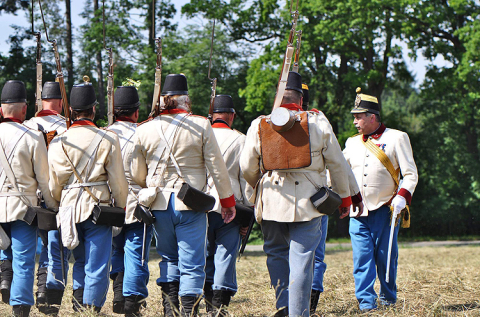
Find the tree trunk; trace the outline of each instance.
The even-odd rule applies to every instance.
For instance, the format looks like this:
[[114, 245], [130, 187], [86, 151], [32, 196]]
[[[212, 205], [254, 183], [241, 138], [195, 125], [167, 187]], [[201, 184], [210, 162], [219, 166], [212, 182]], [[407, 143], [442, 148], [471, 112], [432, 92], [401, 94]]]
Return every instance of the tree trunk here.
[[68, 75], [67, 84], [67, 90], [71, 89], [74, 83], [73, 63], [72, 40], [72, 34], [71, 11], [71, 1], [69, 0], [65, 0], [66, 12], [65, 10], [66, 20], [66, 27], [67, 35], [66, 40], [67, 58], [67, 62], [66, 67]]
[[[103, 77], [103, 75], [102, 58], [100, 50], [96, 55], [96, 65], [98, 77], [98, 100], [99, 104], [98, 111], [98, 118], [101, 119], [105, 119], [106, 112], [105, 105], [105, 95]], [[94, 0], [94, 14], [97, 19], [96, 20], [96, 21], [100, 21], [100, 17], [98, 13], [99, 7], [98, 0]]]

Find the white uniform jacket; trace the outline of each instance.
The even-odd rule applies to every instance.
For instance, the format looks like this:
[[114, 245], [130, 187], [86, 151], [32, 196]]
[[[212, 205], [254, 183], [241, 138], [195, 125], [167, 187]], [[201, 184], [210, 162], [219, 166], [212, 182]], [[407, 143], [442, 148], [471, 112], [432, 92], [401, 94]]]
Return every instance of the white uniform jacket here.
[[[81, 223], [89, 218], [96, 203], [94, 199], [84, 190], [79, 188], [63, 189], [68, 183], [73, 171], [65, 155], [61, 145], [61, 140], [63, 138], [66, 151], [74, 166], [77, 166], [83, 155], [99, 130], [94, 124], [86, 120], [81, 120], [74, 123], [65, 133], [54, 138], [50, 144], [48, 154], [48, 159], [50, 167], [50, 176], [49, 185], [55, 200], [59, 201], [61, 207], [74, 206], [75, 213], [74, 217], [75, 223]], [[128, 192], [128, 185], [124, 171], [119, 141], [115, 132], [107, 131], [88, 166], [80, 174], [83, 182], [97, 182], [108, 181], [108, 185], [101, 185], [89, 187], [96, 198], [105, 201], [111, 201], [110, 189], [116, 206], [125, 208]], [[81, 194], [77, 202], [77, 197], [81, 189]]]
[[133, 141], [137, 123], [122, 121], [117, 121], [107, 128], [109, 130], [115, 132], [118, 136], [120, 144], [125, 174], [129, 187], [129, 191], [126, 206], [126, 218], [125, 223], [129, 224], [139, 221], [134, 216], [134, 211], [137, 204], [137, 195], [141, 188], [140, 186], [133, 181], [130, 168], [133, 153], [134, 145]]
[[[388, 203], [394, 195], [395, 183], [389, 172], [375, 155], [367, 149], [363, 143], [363, 135], [357, 135], [346, 140], [346, 146], [343, 152], [347, 161], [351, 166], [362, 195], [365, 208], [368, 210], [375, 210]], [[376, 134], [369, 136], [371, 140], [384, 151], [392, 163], [395, 169], [399, 168], [403, 179], [398, 194], [406, 198], [407, 203], [410, 203], [413, 194], [418, 181], [418, 175], [409, 138], [407, 134], [401, 131], [387, 128], [382, 124]], [[366, 211], [362, 215], [369, 215]]]
[[33, 129], [39, 130], [39, 131], [47, 133], [56, 130], [59, 135], [67, 130], [66, 121], [64, 117], [58, 114], [54, 114], [44, 115], [43, 114], [53, 113], [53, 111], [46, 112], [45, 110], [38, 113], [36, 117], [33, 117], [27, 121], [24, 122], [25, 125]]
[[[169, 141], [173, 155], [178, 163], [182, 174], [188, 184], [199, 190], [206, 190], [207, 174], [207, 169], [219, 191], [220, 202], [224, 208], [236, 205], [228, 173], [211, 126], [209, 120], [201, 116], [189, 115], [177, 130], [173, 141]], [[135, 137], [135, 147], [132, 160], [131, 171], [133, 181], [142, 187], [156, 187], [161, 189], [151, 206], [152, 210], [166, 210], [172, 192], [177, 193], [184, 181], [180, 177], [171, 159], [168, 159], [168, 163], [163, 175], [159, 175], [167, 157], [166, 153], [162, 158], [155, 157], [156, 148], [163, 142], [157, 129], [158, 124], [165, 133], [177, 113], [163, 114], [149, 121], [138, 126]], [[191, 210], [180, 200], [175, 197], [175, 210]], [[154, 169], [152, 178], [147, 178], [150, 169]]]
[[[14, 174], [19, 191], [24, 192], [26, 197], [32, 206], [37, 206], [37, 197], [36, 192], [38, 188], [44, 193], [44, 197], [47, 207], [54, 209], [58, 209], [58, 204], [52, 197], [48, 184], [48, 173], [47, 150], [42, 134], [19, 123], [13, 122], [5, 122], [0, 124], [0, 142], [5, 151], [12, 170]], [[18, 220], [22, 220], [27, 210], [28, 206], [17, 196], [8, 196], [8, 192], [14, 192], [13, 187], [0, 165], [0, 193], [0, 223], [12, 222]], [[18, 141], [18, 136], [23, 135]]]
[[[230, 128], [226, 124], [220, 123], [214, 123], [212, 127], [227, 168], [235, 198], [236, 201], [245, 205], [249, 206], [253, 205], [248, 200], [245, 193], [246, 187], [246, 182], [240, 169], [239, 161], [240, 159], [240, 155], [243, 149], [245, 141], [245, 135], [238, 131]], [[209, 193], [217, 199], [217, 203], [212, 211], [221, 212], [221, 207], [219, 203], [218, 193], [212, 179], [209, 177]]]
[[327, 185], [325, 169], [327, 164], [331, 175], [333, 190], [341, 196], [347, 206], [351, 204], [348, 176], [348, 166], [344, 158], [336, 137], [328, 120], [322, 112], [317, 113], [308, 111], [308, 123], [312, 161], [310, 166], [300, 169], [296, 169], [268, 172], [262, 175], [260, 168], [261, 154], [259, 134], [259, 126], [261, 117], [254, 120], [247, 133], [244, 149], [241, 155], [240, 166], [246, 180], [254, 189], [254, 194], [250, 201], [255, 200], [256, 207], [255, 211], [257, 221], [266, 220], [281, 222], [297, 222], [308, 221], [321, 215], [310, 201], [310, 197], [316, 193], [316, 189], [303, 173], [308, 173], [309, 177], [319, 186]]

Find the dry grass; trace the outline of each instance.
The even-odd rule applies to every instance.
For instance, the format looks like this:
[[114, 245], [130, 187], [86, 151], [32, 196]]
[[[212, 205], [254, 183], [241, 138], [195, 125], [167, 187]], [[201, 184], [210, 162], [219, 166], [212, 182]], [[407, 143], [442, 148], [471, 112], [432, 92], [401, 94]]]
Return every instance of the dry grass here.
[[[321, 295], [317, 311], [319, 316], [409, 316], [480, 316], [480, 247], [471, 246], [451, 247], [400, 248], [398, 282], [398, 303], [393, 307], [380, 309], [371, 313], [360, 314], [354, 294], [354, 283], [352, 275], [352, 254], [350, 250], [337, 250], [327, 251], [326, 259], [328, 267], [325, 277], [325, 292]], [[232, 316], [271, 316], [275, 313], [274, 302], [274, 291], [269, 288], [268, 272], [265, 263], [265, 256], [261, 253], [247, 253], [238, 264], [238, 279], [240, 291], [233, 299], [229, 309]], [[152, 255], [150, 263], [151, 279], [149, 285], [150, 295], [148, 299], [148, 306], [144, 313], [145, 317], [162, 316], [161, 297], [160, 289], [155, 282], [158, 272], [158, 259]], [[69, 282], [60, 313], [61, 317], [74, 315], [70, 302], [72, 289]], [[107, 302], [101, 312], [105, 316], [121, 316], [112, 313], [112, 293], [110, 287]], [[0, 303], [0, 316], [8, 316], [12, 308]], [[33, 307], [31, 316], [44, 316]], [[205, 315], [203, 303], [200, 309], [200, 316]], [[77, 314], [77, 316], [92, 316], [92, 313]]]

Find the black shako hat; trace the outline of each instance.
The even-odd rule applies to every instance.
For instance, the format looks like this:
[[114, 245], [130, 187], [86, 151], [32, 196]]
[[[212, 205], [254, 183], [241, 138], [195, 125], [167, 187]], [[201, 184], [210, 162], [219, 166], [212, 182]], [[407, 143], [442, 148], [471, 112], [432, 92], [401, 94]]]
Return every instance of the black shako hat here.
[[361, 90], [360, 86], [356, 89], [357, 95], [355, 101], [355, 105], [353, 109], [351, 111], [352, 114], [359, 113], [363, 113], [368, 112], [379, 115], [380, 113], [380, 108], [378, 103], [378, 99], [376, 97], [364, 94], [360, 94]]
[[16, 80], [9, 80], [4, 84], [1, 94], [1, 102], [2, 104], [27, 102], [27, 97], [25, 85], [22, 81]]
[[118, 86], [114, 94], [114, 108], [119, 109], [127, 109], [138, 108], [140, 104], [138, 93], [137, 89], [133, 86]]
[[302, 107], [304, 111], [307, 111], [309, 106], [309, 89], [307, 84], [302, 84], [303, 96], [303, 100]]
[[41, 99], [62, 99], [60, 88], [60, 84], [58, 82], [46, 81], [44, 85], [42, 90]]
[[300, 92], [303, 96], [302, 83], [301, 75], [300, 74], [296, 72], [290, 71], [288, 77], [286, 87], [285, 89], [288, 90], [294, 90]]
[[168, 95], [188, 95], [188, 91], [187, 80], [184, 74], [169, 74], [166, 78], [163, 87], [161, 95], [163, 96]]
[[87, 78], [83, 84], [78, 84], [73, 86], [70, 93], [70, 106], [72, 110], [79, 111], [87, 110], [92, 108], [98, 104], [94, 88], [90, 82], [87, 81], [89, 80], [86, 75], [83, 79]]
[[213, 113], [235, 113], [235, 111], [232, 97], [229, 95], [216, 95], [214, 101]]

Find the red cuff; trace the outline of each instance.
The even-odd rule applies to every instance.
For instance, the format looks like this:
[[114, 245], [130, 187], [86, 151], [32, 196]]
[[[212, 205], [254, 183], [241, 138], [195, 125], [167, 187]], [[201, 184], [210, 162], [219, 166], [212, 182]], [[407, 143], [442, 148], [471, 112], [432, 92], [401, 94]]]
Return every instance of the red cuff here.
[[362, 197], [360, 192], [359, 191], [356, 195], [352, 196], [351, 195], [352, 203], [353, 203], [357, 204], [361, 202], [362, 202]]
[[412, 197], [411, 193], [407, 190], [403, 188], [401, 188], [397, 194], [403, 197], [404, 197], [408, 205], [412, 204], [411, 203]]
[[346, 207], [350, 207], [348, 206], [352, 205], [352, 200], [350, 196], [349, 197], [343, 198], [342, 199], [342, 203], [340, 207], [341, 208]]
[[230, 197], [222, 199], [220, 199], [220, 203], [223, 208], [228, 208], [232, 207], [236, 205], [236, 203], [234, 195], [231, 195]]

